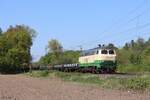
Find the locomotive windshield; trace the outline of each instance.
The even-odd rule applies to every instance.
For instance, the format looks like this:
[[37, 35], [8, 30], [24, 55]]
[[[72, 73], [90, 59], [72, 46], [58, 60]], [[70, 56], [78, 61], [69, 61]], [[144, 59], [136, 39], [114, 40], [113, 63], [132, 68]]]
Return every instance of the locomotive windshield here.
[[114, 50], [109, 50], [109, 54], [114, 54]]
[[103, 50], [102, 49], [101, 54], [107, 54], [109, 52], [107, 50]]
[[108, 54], [112, 55], [115, 54], [114, 50], [110, 49], [111, 50], [103, 49], [105, 50], [101, 50], [101, 54]]

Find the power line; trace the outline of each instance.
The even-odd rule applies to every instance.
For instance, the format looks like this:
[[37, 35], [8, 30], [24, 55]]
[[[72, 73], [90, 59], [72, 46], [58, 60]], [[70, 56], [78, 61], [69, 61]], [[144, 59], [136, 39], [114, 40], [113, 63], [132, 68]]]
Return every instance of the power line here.
[[[150, 22], [147, 23], [139, 26], [136, 26], [134, 27], [121, 32], [119, 32], [120, 34], [116, 36], [118, 37], [115, 38], [116, 41], [118, 39], [120, 35], [122, 35], [122, 33], [128, 32], [134, 30], [138, 28], [138, 30], [145, 28], [149, 26], [150, 26]], [[136, 33], [138, 32], [133, 32], [135, 33], [130, 35], [133, 35], [138, 34]]]
[[[130, 28], [125, 30], [125, 31], [118, 32], [116, 33], [121, 33], [128, 32], [134, 30], [136, 30], [135, 35], [138, 31], [138, 30], [146, 27], [149, 26], [149, 23], [147, 23], [143, 25], [139, 26], [139, 18], [148, 11], [149, 11], [150, 8], [149, 8], [145, 10], [144, 11], [133, 18], [128, 21], [129, 22], [133, 22], [131, 21], [137, 20], [136, 25], [136, 27]], [[122, 34], [118, 35], [117, 36], [117, 37], [121, 35]]]
[[139, 9], [143, 7], [143, 6], [146, 2], [147, 1], [149, 0], [143, 0], [136, 8], [129, 12], [129, 14], [132, 13], [130, 14], [134, 13]]
[[[100, 33], [104, 35], [101, 35], [101, 38], [91, 41], [80, 44], [80, 47], [81, 45], [83, 49], [83, 45], [88, 45], [92, 44], [101, 39], [105, 37], [106, 35], [107, 34], [106, 31], [107, 32], [108, 32], [112, 29], [114, 28], [112, 27], [116, 26], [113, 24], [117, 24], [121, 21], [118, 21], [121, 20], [121, 19], [118, 20], [117, 18], [117, 21], [115, 22], [110, 26], [102, 32]], [[134, 21], [135, 20], [137, 19], [144, 14], [147, 10], [144, 11], [136, 16], [130, 19], [125, 23], [119, 25], [119, 29], [121, 25], [122, 28], [122, 26]], [[139, 9], [142, 8], [143, 4], [144, 5], [147, 0], [143, 0], [143, 2], [141, 3], [134, 9], [127, 14], [127, 16], [134, 13]], [[125, 30], [125, 31], [129, 31], [135, 29], [135, 27], [130, 29]], [[79, 45], [78, 45], [74, 47], [79, 47]], [[124, 15], [123, 18], [125, 17]], [[104, 34], [105, 32], [106, 33], [106, 34]], [[148, 10], [149, 10], [149, 9], [148, 8]], [[137, 28], [137, 27], [136, 26], [136, 28]], [[108, 35], [109, 35], [110, 34], [108, 34]], [[98, 34], [98, 36], [99, 36], [99, 35]], [[118, 35], [117, 34], [117, 36], [118, 36]], [[107, 38], [108, 38], [108, 37], [107, 36]]]
[[118, 32], [121, 33], [128, 32], [132, 30], [134, 30], [138, 28], [139, 29], [146, 28], [144, 27], [150, 26], [150, 22], [139, 26], [136, 26], [132, 28], [127, 29], [124, 31]]
[[[129, 20], [125, 23], [120, 26], [123, 26], [125, 24], [129, 23], [135, 20], [136, 19], [137, 19], [144, 14], [147, 10], [144, 11], [133, 18]], [[144, 0], [142, 3], [133, 10], [130, 12], [128, 13], [130, 14], [134, 13], [135, 12], [142, 7], [142, 6], [146, 3], [144, 2], [148, 0]], [[97, 40], [91, 41], [90, 40], [90, 44], [91, 42], [95, 42], [104, 37], [103, 35], [102, 37]], [[107, 30], [105, 30], [101, 33], [105, 35], [104, 33], [108, 32], [108, 28]], [[118, 19], [118, 21], [113, 24], [115, 24], [119, 23], [120, 21]], [[109, 28], [109, 32], [111, 27], [112, 28], [115, 26], [113, 25], [110, 27]], [[88, 43], [89, 44], [88, 42], [86, 43], [81, 44], [84, 45]], [[149, 7], [148, 10], [150, 9]], [[129, 28], [128, 31], [130, 30]], [[131, 13], [131, 12], [132, 12], [133, 13]]]

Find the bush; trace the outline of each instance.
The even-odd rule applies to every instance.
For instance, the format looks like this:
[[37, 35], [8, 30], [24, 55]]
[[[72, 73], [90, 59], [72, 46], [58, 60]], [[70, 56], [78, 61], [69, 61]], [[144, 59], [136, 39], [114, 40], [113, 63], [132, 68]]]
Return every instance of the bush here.
[[124, 86], [124, 90], [125, 89], [137, 90], [142, 91], [148, 89], [150, 89], [149, 85], [150, 87], [150, 78], [146, 77], [135, 77], [137, 78], [132, 78], [124, 80], [121, 80], [121, 84]]

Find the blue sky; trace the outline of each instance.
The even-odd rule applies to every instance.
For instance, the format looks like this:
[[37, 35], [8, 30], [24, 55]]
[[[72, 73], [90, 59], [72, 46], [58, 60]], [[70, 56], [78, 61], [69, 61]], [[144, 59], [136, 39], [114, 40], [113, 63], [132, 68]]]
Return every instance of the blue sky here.
[[145, 25], [150, 23], [150, 0], [0, 0], [0, 27], [5, 31], [10, 25], [23, 24], [27, 25], [36, 30], [38, 34], [34, 41], [32, 48], [32, 54], [35, 60], [39, 59], [41, 55], [45, 55], [45, 48], [49, 40], [53, 38], [58, 39], [62, 44], [65, 49], [79, 49], [79, 45], [82, 45], [83, 49], [86, 49], [94, 47], [98, 44], [106, 44], [112, 41], [116, 45], [120, 47], [126, 42], [132, 39], [137, 39], [138, 37], [142, 37], [146, 39], [150, 38], [150, 25]]

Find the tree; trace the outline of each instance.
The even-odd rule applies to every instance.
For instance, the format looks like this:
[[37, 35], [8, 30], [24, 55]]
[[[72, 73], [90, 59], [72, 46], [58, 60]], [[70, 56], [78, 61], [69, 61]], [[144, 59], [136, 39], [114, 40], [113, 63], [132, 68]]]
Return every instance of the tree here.
[[66, 50], [68, 51], [64, 51], [62, 56], [61, 63], [64, 64], [78, 63], [78, 59], [80, 55], [80, 51]]
[[132, 47], [130, 48], [134, 48], [136, 44], [134, 41], [135, 40], [131, 40], [130, 46]]
[[128, 50], [130, 46], [129, 45], [128, 43], [125, 43], [125, 46], [123, 48], [127, 50]]
[[107, 48], [112, 49], [116, 48], [115, 47], [114, 44], [110, 43], [109, 43], [107, 47]]
[[53, 63], [52, 60], [52, 55], [54, 54], [50, 53], [45, 54], [47, 55], [41, 57], [39, 61], [39, 64], [42, 65], [48, 65], [52, 63]]
[[66, 50], [68, 51], [64, 51], [62, 52], [60, 57], [58, 58], [60, 59], [56, 59], [55, 55], [53, 54], [55, 53], [47, 53], [45, 56], [41, 57], [40, 61], [38, 62], [42, 65], [50, 65], [61, 64], [65, 64], [78, 63], [78, 59], [80, 55], [80, 51]]
[[80, 52], [78, 51], [69, 50], [63, 51], [61, 43], [57, 40], [55, 39], [51, 39], [48, 43], [47, 50], [48, 48], [48, 52], [45, 56], [41, 57], [40, 61], [38, 62], [42, 65], [53, 65], [64, 64], [73, 63], [77, 63], [78, 61], [78, 57], [79, 59]]
[[102, 47], [99, 43], [99, 47], [110, 49], [118, 49], [113, 43], [109, 43], [108, 45], [103, 44]]
[[62, 48], [63, 48], [60, 42], [59, 41], [55, 39], [51, 39], [48, 43], [47, 50], [48, 48], [49, 54], [50, 52], [52, 57], [51, 58], [51, 64], [54, 65], [56, 64], [60, 64], [60, 61], [63, 50]]
[[[126, 60], [124, 59], [128, 56], [128, 61], [129, 61], [128, 64], [139, 64], [137, 65], [141, 64], [144, 64], [146, 61], [146, 63], [150, 62], [150, 61], [145, 59], [149, 59], [149, 55], [150, 57], [149, 53], [144, 53], [148, 51], [145, 51], [149, 49], [148, 48], [150, 45], [150, 40], [149, 38], [146, 42], [143, 38], [139, 38], [135, 41], [133, 40], [132, 39], [130, 43], [126, 43], [124, 47], [122, 48], [124, 49], [119, 49], [119, 52], [123, 52], [121, 53], [117, 56], [120, 56], [118, 57], [123, 59]], [[126, 52], [128, 52], [128, 54], [124, 52], [126, 49]], [[122, 60], [122, 62], [123, 62], [125, 61]], [[118, 60], [120, 60], [119, 58]], [[122, 63], [120, 63], [122, 64], [124, 63]]]
[[150, 44], [150, 38], [145, 42], [145, 46], [148, 47]]
[[141, 54], [141, 52], [144, 48], [145, 44], [145, 42], [143, 38], [138, 38], [137, 41], [137, 45], [138, 47], [137, 48], [140, 52]]
[[143, 63], [146, 65], [149, 65], [150, 67], [150, 45], [147, 47], [146, 47], [142, 54], [143, 59]]
[[35, 34], [36, 32], [32, 29], [27, 26], [21, 25], [16, 25], [15, 27], [11, 26], [10, 26], [6, 32], [4, 32], [2, 37], [0, 37], [0, 45], [1, 49], [0, 56], [2, 63], [0, 63], [0, 70], [2, 71], [9, 72], [13, 72], [24, 67], [28, 67], [31, 62], [32, 58], [30, 52], [31, 47], [33, 43], [33, 38], [34, 40]]
[[2, 29], [0, 27], [0, 37], [2, 34]]
[[121, 49], [119, 49], [115, 52], [117, 52], [117, 60], [118, 64], [125, 65], [129, 64], [130, 62], [129, 57], [130, 59], [130, 52], [127, 50], [123, 48]]
[[61, 43], [57, 40], [55, 39], [51, 39], [48, 43], [48, 47], [47, 47], [49, 51], [50, 52], [54, 53], [58, 53], [62, 52], [62, 47]]

